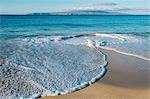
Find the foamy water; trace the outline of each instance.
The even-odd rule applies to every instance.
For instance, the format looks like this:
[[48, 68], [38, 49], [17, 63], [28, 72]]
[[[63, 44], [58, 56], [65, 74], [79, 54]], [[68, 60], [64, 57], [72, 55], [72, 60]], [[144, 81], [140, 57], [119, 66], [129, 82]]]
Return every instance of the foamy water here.
[[89, 47], [88, 44], [82, 45], [66, 44], [61, 41], [66, 38], [58, 37], [35, 37], [33, 38], [23, 38], [25, 39], [20, 38], [16, 39], [8, 40], [0, 42], [1, 43], [0, 52], [0, 83], [1, 88], [0, 97], [3, 99], [9, 98], [13, 99], [20, 98], [35, 98], [41, 96], [45, 96], [49, 95], [51, 96], [69, 93], [79, 90], [93, 83], [97, 80], [104, 76], [106, 71], [105, 67], [107, 64], [105, 57], [102, 53], [93, 46]]
[[121, 34], [82, 34], [84, 35], [62, 36], [43, 36], [20, 38], [2, 41], [0, 43], [1, 47], [0, 48], [0, 77], [1, 75], [0, 82], [1, 82], [0, 87], [2, 91], [0, 93], [1, 98], [35, 98], [41, 96], [49, 96], [47, 95], [53, 96], [57, 95], [70, 93], [84, 88], [89, 85], [93, 83], [97, 80], [103, 77], [106, 72], [106, 68], [105, 67], [107, 64], [106, 56], [101, 52], [99, 48], [109, 49], [123, 54], [135, 56], [142, 59], [149, 60], [149, 46], [148, 44], [149, 38], [145, 38], [140, 36]]
[[149, 48], [150, 50], [150, 44], [147, 42], [150, 42], [150, 37], [146, 37], [133, 35], [129, 34], [100, 34], [94, 33], [96, 34], [91, 34], [76, 36], [73, 38], [68, 39], [64, 41], [62, 41], [63, 43], [72, 44], [85, 44], [89, 43], [95, 46], [96, 47], [102, 48], [115, 51], [124, 54], [135, 56], [139, 58], [145, 59], [146, 60], [150, 60], [150, 53]]
[[[150, 42], [150, 36], [149, 38], [150, 30], [150, 16], [84, 16], [18, 16], [20, 15], [14, 16], [0, 16], [1, 21], [0, 30], [0, 91], [0, 98], [10, 98], [14, 99], [19, 98], [35, 98], [39, 96], [54, 95], [70, 93], [74, 91], [79, 90], [89, 85], [99, 79], [104, 75], [106, 71], [105, 66], [106, 64], [105, 53], [102, 54], [100, 48], [111, 50], [124, 54], [134, 56], [146, 60], [150, 60]], [[91, 34], [93, 33], [101, 33], [99, 34]]]

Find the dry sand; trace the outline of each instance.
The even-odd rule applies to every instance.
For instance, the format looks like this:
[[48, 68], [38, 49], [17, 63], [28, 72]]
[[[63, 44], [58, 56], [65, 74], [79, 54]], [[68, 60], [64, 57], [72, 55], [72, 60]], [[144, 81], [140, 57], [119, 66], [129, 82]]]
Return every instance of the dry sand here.
[[107, 55], [108, 62], [108, 66], [107, 68], [108, 70], [106, 74], [103, 78], [92, 85], [89, 86], [83, 89], [73, 93], [64, 95], [56, 96], [51, 96], [42, 98], [45, 99], [150, 99], [150, 61], [145, 60], [132, 56], [125, 55], [112, 51], [107, 50], [103, 50], [101, 49], [103, 53]]

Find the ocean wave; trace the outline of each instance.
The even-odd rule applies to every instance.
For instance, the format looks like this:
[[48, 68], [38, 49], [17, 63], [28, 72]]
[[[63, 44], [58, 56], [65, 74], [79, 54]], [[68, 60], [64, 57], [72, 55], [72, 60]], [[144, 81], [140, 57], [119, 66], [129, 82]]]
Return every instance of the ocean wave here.
[[0, 87], [1, 90], [0, 95], [1, 99], [6, 98], [35, 98], [41, 96], [53, 95], [57, 95], [69, 93], [79, 90], [93, 83], [97, 80], [104, 76], [106, 72], [105, 66], [107, 65], [106, 56], [93, 46], [89, 47], [86, 45], [73, 45], [62, 43], [70, 37], [54, 36], [46, 36], [44, 37], [32, 37], [20, 38], [2, 41], [0, 43], [1, 47], [0, 48]]
[[[13, 24], [13, 27], [39, 27], [52, 26], [57, 27], [55, 26], [68, 27], [93, 27], [93, 24], [81, 24], [75, 23], [77, 24], [73, 23], [58, 23], [60, 24], [56, 23], [46, 23], [42, 24], [19, 24], [19, 25], [17, 24]], [[10, 27], [9, 25], [2, 25], [1, 28], [5, 28]]]
[[[0, 48], [0, 77], [1, 75], [0, 81], [2, 82], [0, 85], [2, 90], [3, 90], [0, 94], [1, 98], [21, 98], [19, 97], [26, 98], [26, 97], [35, 98], [41, 96], [46, 96], [50, 95], [52, 96], [69, 93], [79, 90], [86, 87], [93, 83], [97, 80], [103, 77], [106, 72], [105, 66], [107, 65], [106, 56], [101, 52], [99, 48], [102, 48], [115, 51], [120, 53], [137, 57], [149, 61], [149, 46], [147, 46], [149, 39], [144, 37], [132, 35], [124, 34], [101, 34], [96, 33], [92, 34], [87, 34], [67, 36], [55, 36], [41, 35], [22, 38], [18, 38], [9, 40], [5, 40], [0, 42], [1, 47]], [[10, 87], [9, 91], [6, 87]]]
[[[136, 56], [142, 57], [149, 58], [150, 56], [149, 57], [150, 51], [149, 53], [150, 46], [148, 42], [150, 42], [149, 36], [148, 35], [144, 36], [131, 34], [112, 34], [98, 33], [95, 33], [91, 34], [81, 34], [77, 35], [63, 36], [58, 35], [60, 34], [52, 35], [41, 34], [33, 35], [20, 35], [19, 37], [15, 37], [11, 39], [18, 38], [34, 38], [34, 37], [39, 39], [44, 37], [45, 38], [50, 38], [47, 40], [53, 41], [57, 41], [66, 42], [68, 44], [74, 43], [78, 44], [87, 42], [93, 42], [93, 45], [98, 46], [102, 46], [106, 48], [113, 49], [114, 49], [119, 52], [125, 53], [132, 54]], [[69, 43], [68, 41], [69, 39]]]
[[[146, 60], [150, 60], [149, 56], [150, 54], [150, 50], [149, 52], [150, 46], [148, 42], [150, 42], [150, 40], [148, 36], [139, 36], [128, 34], [101, 34], [95, 33], [93, 34], [84, 34], [75, 36], [71, 36], [69, 40], [68, 38], [69, 38], [68, 36], [66, 41], [62, 41], [63, 43], [79, 45], [82, 44], [86, 44], [90, 42], [90, 43], [96, 47], [106, 48], [110, 50], [111, 48], [114, 51], [122, 53], [126, 53], [127, 56], [127, 54], [130, 55], [135, 56], [139, 58], [145, 59]], [[72, 38], [74, 39], [71, 39]]]

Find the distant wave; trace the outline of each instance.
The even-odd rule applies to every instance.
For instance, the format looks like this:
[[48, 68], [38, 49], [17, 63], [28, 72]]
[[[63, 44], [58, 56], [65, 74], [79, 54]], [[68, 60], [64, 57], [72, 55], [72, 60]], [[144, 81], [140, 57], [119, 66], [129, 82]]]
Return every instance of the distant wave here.
[[[92, 24], [80, 24], [66, 23], [58, 23], [60, 24], [56, 23], [57, 24], [53, 23], [50, 23], [52, 24], [46, 23], [48, 24], [44, 23], [46, 24], [26, 24], [20, 25], [22, 24], [17, 25], [13, 25], [13, 27], [31, 27], [38, 26], [36, 27], [40, 26], [38, 27], [52, 26], [64, 26], [75, 27], [73, 26], [78, 27], [78, 26], [81, 27], [91, 27], [94, 25]], [[5, 25], [1, 26], [2, 28], [11, 27], [9, 26], [3, 26]]]

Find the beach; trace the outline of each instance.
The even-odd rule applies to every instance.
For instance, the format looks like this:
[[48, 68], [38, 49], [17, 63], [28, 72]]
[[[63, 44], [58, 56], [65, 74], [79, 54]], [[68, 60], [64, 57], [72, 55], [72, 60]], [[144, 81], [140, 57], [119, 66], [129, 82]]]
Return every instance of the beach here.
[[78, 16], [71, 15], [67, 16], [57, 15], [53, 16], [49, 15], [0, 15], [2, 22], [0, 32], [0, 99], [18, 99], [23, 98], [35, 99], [39, 98], [46, 99], [150, 99], [150, 51], [150, 31], [149, 33], [150, 24], [149, 20], [150, 16], [144, 15], [141, 16], [137, 15], [122, 15], [116, 16], [112, 15], [106, 16], [84, 16], [76, 15]]
[[134, 56], [126, 55], [109, 50], [104, 49], [100, 49], [107, 57], [108, 62], [107, 71], [106, 75], [101, 79], [95, 83], [81, 90], [74, 92], [70, 94], [63, 95], [57, 96], [53, 96], [43, 97], [40, 99], [149, 99], [150, 97], [149, 92], [150, 94], [150, 79], [149, 74], [150, 66], [149, 68], [150, 61], [139, 58]]

